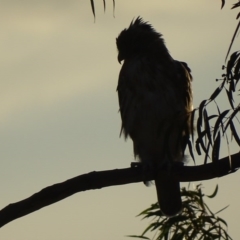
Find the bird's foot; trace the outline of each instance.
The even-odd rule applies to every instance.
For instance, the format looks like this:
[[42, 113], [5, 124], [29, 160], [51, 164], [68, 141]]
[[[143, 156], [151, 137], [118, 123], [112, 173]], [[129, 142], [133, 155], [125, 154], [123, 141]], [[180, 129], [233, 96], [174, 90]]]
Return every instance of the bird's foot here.
[[150, 163], [140, 162], [131, 162], [131, 168], [136, 168], [141, 169], [143, 177], [143, 181], [146, 186], [147, 186], [151, 185], [151, 181], [149, 179], [152, 172], [157, 170], [157, 165], [151, 162]]

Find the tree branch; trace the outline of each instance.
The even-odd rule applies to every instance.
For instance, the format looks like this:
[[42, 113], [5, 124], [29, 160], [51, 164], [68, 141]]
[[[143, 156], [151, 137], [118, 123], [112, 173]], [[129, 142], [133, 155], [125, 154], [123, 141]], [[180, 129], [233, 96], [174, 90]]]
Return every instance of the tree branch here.
[[0, 227], [16, 219], [24, 216], [61, 200], [70, 196], [78, 192], [94, 189], [99, 189], [105, 187], [139, 182], [149, 180], [153, 180], [156, 174], [170, 174], [175, 178], [182, 182], [199, 181], [206, 180], [227, 175], [236, 171], [240, 166], [240, 153], [237, 153], [219, 160], [208, 164], [196, 166], [174, 166], [171, 170], [145, 171], [140, 167], [135, 167], [97, 172], [92, 172], [75, 177], [64, 182], [53, 185], [45, 188], [26, 199], [9, 205], [4, 208], [0, 211]]

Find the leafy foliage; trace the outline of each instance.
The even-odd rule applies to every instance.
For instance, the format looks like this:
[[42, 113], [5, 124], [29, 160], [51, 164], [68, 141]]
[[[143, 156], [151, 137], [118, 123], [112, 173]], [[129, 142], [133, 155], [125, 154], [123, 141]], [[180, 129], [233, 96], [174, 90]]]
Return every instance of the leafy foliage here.
[[[194, 140], [194, 135], [189, 141], [189, 151], [192, 157], [194, 156], [192, 149], [192, 145], [195, 145], [196, 152], [199, 155], [205, 154], [204, 163], [206, 163], [210, 158], [213, 162], [219, 159], [219, 155], [221, 144], [221, 138], [225, 137], [227, 143], [229, 146], [229, 130], [231, 134], [231, 139], [234, 140], [240, 147], [240, 139], [237, 132], [236, 128], [236, 124], [239, 123], [237, 115], [240, 109], [240, 103], [235, 103], [234, 98], [237, 94], [236, 90], [240, 79], [240, 52], [238, 51], [232, 54], [226, 66], [221, 67], [226, 72], [222, 75], [222, 79], [217, 79], [217, 81], [223, 81], [216, 89], [212, 94], [209, 99], [202, 101], [198, 108], [194, 110], [193, 115], [195, 115], [195, 111], [198, 111], [198, 117], [196, 121], [196, 128], [197, 138], [198, 139]], [[227, 101], [229, 105], [229, 109], [221, 111], [219, 106], [216, 101], [216, 99], [223, 95], [227, 97]], [[210, 104], [214, 104], [216, 108], [216, 113], [209, 115], [208, 106], [209, 108]], [[192, 128], [194, 128], [194, 121], [192, 116]]]
[[149, 232], [157, 230], [154, 239], [157, 240], [180, 240], [184, 239], [189, 240], [199, 239], [204, 240], [210, 240], [214, 239], [225, 240], [229, 240], [233, 239], [228, 235], [226, 228], [227, 228], [227, 223], [221, 218], [216, 215], [227, 207], [225, 207], [216, 213], [214, 213], [211, 211], [204, 201], [204, 197], [213, 198], [217, 195], [218, 189], [217, 185], [212, 195], [207, 196], [202, 193], [201, 185], [197, 185], [196, 189], [192, 191], [185, 188], [181, 188], [181, 193], [183, 201], [183, 209], [182, 213], [172, 218], [165, 217], [159, 208], [158, 203], [152, 204], [151, 207], [142, 212], [137, 216], [143, 216], [143, 219], [153, 219], [151, 224], [146, 228], [142, 234], [138, 236], [136, 235], [128, 236], [130, 237], [144, 239], [150, 239], [145, 235]]

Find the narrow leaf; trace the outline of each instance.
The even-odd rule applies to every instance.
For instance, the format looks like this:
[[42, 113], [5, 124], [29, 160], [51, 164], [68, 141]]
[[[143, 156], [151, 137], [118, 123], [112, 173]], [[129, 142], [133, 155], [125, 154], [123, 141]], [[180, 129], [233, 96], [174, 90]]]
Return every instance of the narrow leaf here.
[[232, 108], [233, 110], [234, 108], [234, 104], [233, 106], [234, 99], [233, 101], [232, 91], [227, 91], [229, 90], [225, 89], [228, 97], [229, 102]]
[[94, 20], [95, 18], [95, 11], [94, 0], [90, 0], [92, 10], [93, 16], [94, 14]]
[[222, 0], [221, 9], [223, 8], [225, 4], [225, 0]]
[[[231, 80], [229, 86], [229, 91], [234, 92], [235, 92], [235, 85], [234, 80]], [[235, 79], [235, 74], [234, 77]], [[237, 81], [236, 80], [236, 82], [237, 82]]]
[[233, 7], [230, 9], [232, 9], [236, 8], [240, 6], [240, 2], [233, 4]]
[[216, 122], [214, 127], [214, 131], [213, 138], [215, 138], [217, 131], [218, 133], [219, 125], [222, 124], [222, 119], [226, 116], [229, 111], [230, 110], [226, 110], [220, 114]]
[[203, 137], [205, 137], [206, 133], [205, 129], [203, 132], [202, 132], [198, 135], [198, 139], [196, 141], [196, 148], [199, 143], [201, 146], [201, 147], [206, 154], [207, 150], [205, 146], [203, 141]]
[[233, 112], [230, 117], [226, 125], [225, 126], [224, 131], [225, 133], [229, 125], [232, 121], [232, 120], [236, 115], [239, 111], [240, 109], [239, 105]]
[[219, 155], [220, 147], [221, 139], [220, 132], [218, 132], [216, 139], [215, 139], [213, 148], [212, 153], [212, 161], [214, 162], [218, 160], [219, 160]]
[[203, 113], [205, 126], [205, 130], [207, 134], [207, 137], [211, 145], [212, 145], [211, 132], [209, 123], [208, 119], [208, 115], [206, 109], [204, 109]]
[[240, 11], [237, 15], [236, 19], [238, 19], [240, 16]]
[[189, 139], [187, 143], [188, 145], [189, 152], [195, 164], [195, 160], [193, 151], [192, 144], [190, 140]]
[[238, 134], [232, 121], [230, 123], [230, 128], [232, 132], [234, 138], [238, 145], [239, 147], [240, 145], [240, 139]]
[[195, 108], [191, 113], [191, 127], [190, 125], [192, 136], [192, 141], [194, 144], [194, 118], [196, 110]]
[[208, 158], [210, 158], [208, 153], [209, 153], [210, 146], [210, 142], [209, 141], [207, 148], [207, 150], [205, 154], [204, 163], [205, 165], [207, 162]]
[[196, 150], [199, 156], [200, 154], [201, 156], [200, 143], [196, 141], [196, 145], [195, 148], [196, 146]]
[[220, 110], [216, 102], [217, 101], [214, 101], [216, 105], [218, 112], [219, 116], [221, 114]]
[[115, 17], [115, 0], [113, 0], [113, 17]]
[[234, 71], [235, 79], [238, 79], [240, 68], [240, 60], [238, 57], [237, 63], [236, 63]]
[[232, 38], [231, 41], [227, 54], [225, 60], [225, 62], [229, 54], [234, 41], [239, 29], [240, 25], [240, 20], [236, 28]]
[[144, 236], [133, 235], [129, 235], [126, 237], [137, 238], [150, 240], [151, 239]]
[[218, 189], [218, 185], [216, 185], [214, 192], [210, 195], [205, 195], [209, 198], [213, 198], [217, 195]]
[[222, 85], [218, 87], [213, 93], [210, 97], [209, 100], [212, 101], [217, 97], [222, 90], [222, 86], [221, 88]]
[[198, 118], [197, 123], [197, 129], [198, 139], [201, 134], [201, 122], [202, 122], [200, 118]]
[[214, 114], [216, 115], [211, 115], [208, 117], [208, 121], [209, 121], [214, 118], [218, 117], [218, 115]]
[[199, 108], [199, 117], [198, 118], [200, 126], [202, 126], [202, 118], [203, 108], [204, 108], [207, 101], [208, 100], [203, 100], [200, 105]]
[[227, 80], [225, 79], [227, 78], [225, 78], [222, 83], [220, 87], [223, 88]]
[[105, 0], [103, 0], [104, 9], [104, 13], [106, 10], [106, 4]]
[[[228, 204], [227, 206], [216, 212], [215, 214], [217, 214], [221, 212], [230, 206]], [[227, 227], [227, 223], [222, 219], [218, 217], [218, 221], [219, 220], [225, 224]]]

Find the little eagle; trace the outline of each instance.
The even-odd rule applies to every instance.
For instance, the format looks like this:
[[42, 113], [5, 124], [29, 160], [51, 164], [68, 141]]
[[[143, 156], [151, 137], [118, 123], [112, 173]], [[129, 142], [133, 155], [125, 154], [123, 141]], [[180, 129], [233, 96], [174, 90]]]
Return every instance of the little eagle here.
[[155, 181], [159, 205], [162, 212], [167, 216], [171, 217], [181, 212], [182, 206], [179, 181], [170, 174], [171, 168], [174, 164], [183, 164], [184, 158], [184, 152], [187, 140], [191, 134], [190, 119], [192, 108], [192, 93], [191, 84], [192, 80], [191, 71], [187, 64], [183, 62], [174, 60], [171, 56], [165, 44], [161, 34], [156, 31], [148, 22], [144, 22], [140, 16], [133, 20], [128, 28], [123, 30], [116, 39], [116, 43], [118, 51], [118, 62], [124, 61], [119, 76], [117, 90], [118, 94], [120, 111], [122, 122], [121, 132], [126, 138], [130, 136], [133, 142], [134, 153], [135, 157], [140, 161], [144, 169], [152, 168], [157, 169], [164, 169], [167, 174], [156, 174]]

